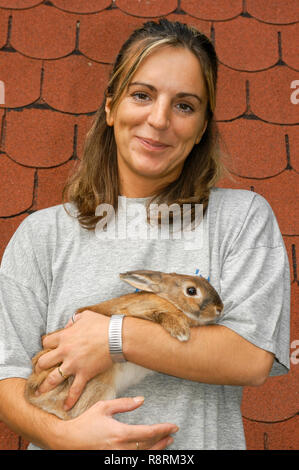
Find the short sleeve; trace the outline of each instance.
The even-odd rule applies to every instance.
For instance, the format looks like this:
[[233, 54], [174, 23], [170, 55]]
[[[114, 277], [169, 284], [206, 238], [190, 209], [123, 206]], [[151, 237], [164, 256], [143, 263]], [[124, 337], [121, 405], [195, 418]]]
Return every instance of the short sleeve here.
[[223, 263], [221, 278], [221, 295], [224, 305], [224, 314], [219, 323], [231, 329], [255, 345], [274, 354], [275, 358], [270, 375], [279, 375], [287, 373], [290, 367], [289, 359], [290, 337], [290, 276], [288, 259], [284, 243], [274, 213], [265, 199], [256, 194], [251, 203], [243, 224], [236, 238], [232, 243]]
[[46, 289], [35, 253], [29, 221], [25, 219], [14, 234], [7, 246], [2, 259], [0, 273], [0, 379], [15, 377], [27, 378], [31, 371], [31, 359], [34, 354], [41, 349], [41, 337], [45, 330], [47, 311]]

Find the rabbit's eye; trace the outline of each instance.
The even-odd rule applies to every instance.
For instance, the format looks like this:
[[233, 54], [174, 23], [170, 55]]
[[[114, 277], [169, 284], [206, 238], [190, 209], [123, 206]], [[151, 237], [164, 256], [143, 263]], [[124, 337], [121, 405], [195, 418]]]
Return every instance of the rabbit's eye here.
[[196, 294], [196, 288], [194, 287], [188, 287], [186, 290], [187, 294], [191, 296], [197, 295]]

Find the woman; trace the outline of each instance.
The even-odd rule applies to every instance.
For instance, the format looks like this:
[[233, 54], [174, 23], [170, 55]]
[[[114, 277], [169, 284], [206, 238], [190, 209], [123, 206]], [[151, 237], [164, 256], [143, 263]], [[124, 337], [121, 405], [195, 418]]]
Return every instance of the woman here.
[[[261, 196], [248, 191], [215, 188], [220, 172], [217, 132], [214, 119], [217, 73], [217, 59], [213, 46], [205, 36], [185, 25], [162, 20], [158, 23], [149, 22], [132, 34], [118, 55], [104, 100], [87, 139], [82, 163], [66, 188], [68, 204], [46, 209], [31, 215], [22, 223], [7, 248], [1, 266], [1, 312], [6, 328], [7, 356], [1, 372], [0, 393], [0, 418], [34, 443], [29, 447], [80, 449], [163, 449], [172, 444], [172, 449], [242, 449], [246, 448], [240, 409], [243, 385], [262, 385], [268, 376], [286, 373], [289, 367], [289, 266], [283, 240], [271, 208]], [[127, 396], [144, 395], [145, 402], [122, 399], [96, 404], [76, 419], [64, 422], [25, 403], [23, 398], [24, 380], [30, 373], [30, 359], [40, 348], [40, 335], [68, 325], [61, 331], [43, 340], [43, 347], [54, 349], [40, 358], [37, 369], [55, 368], [40, 387], [40, 394], [51, 389], [70, 375], [74, 375], [75, 379], [65, 406], [71, 408], [80, 395], [87, 381], [112, 365], [113, 358], [108, 347], [109, 318], [89, 311], [78, 314], [73, 322], [68, 319], [77, 308], [121, 295], [131, 290], [117, 279], [120, 271], [145, 269], [201, 275], [209, 278], [224, 302], [224, 315], [218, 324], [193, 328], [190, 340], [184, 344], [171, 337], [159, 325], [135, 318], [125, 318], [122, 325], [124, 359], [156, 371], [127, 392]], [[151, 202], [202, 204], [204, 209], [203, 242], [186, 250], [183, 240], [131, 239], [129, 230], [131, 219], [127, 221], [127, 238], [103, 241], [95, 236], [95, 229], [101, 217], [95, 212], [100, 203], [109, 203], [116, 209], [120, 200], [130, 209], [140, 204], [149, 208]], [[112, 414], [135, 409], [112, 420]]]

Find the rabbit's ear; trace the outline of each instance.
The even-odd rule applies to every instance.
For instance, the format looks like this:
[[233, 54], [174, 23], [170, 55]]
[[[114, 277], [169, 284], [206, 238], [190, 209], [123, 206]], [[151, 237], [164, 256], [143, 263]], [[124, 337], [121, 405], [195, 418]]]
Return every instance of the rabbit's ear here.
[[156, 293], [160, 292], [161, 274], [160, 272], [156, 271], [142, 270], [137, 271], [131, 271], [124, 273], [120, 273], [120, 278], [124, 281], [137, 288], [143, 291], [151, 292]]

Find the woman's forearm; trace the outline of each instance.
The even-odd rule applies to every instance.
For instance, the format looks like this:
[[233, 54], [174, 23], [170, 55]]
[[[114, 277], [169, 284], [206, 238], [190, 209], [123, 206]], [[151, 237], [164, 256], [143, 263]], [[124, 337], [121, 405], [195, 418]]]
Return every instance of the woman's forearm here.
[[59, 432], [62, 421], [55, 416], [44, 411], [30, 404], [25, 400], [24, 391], [26, 380], [19, 378], [11, 378], [0, 381], [0, 420], [9, 426], [13, 431], [27, 440], [44, 449], [56, 448], [56, 445], [59, 440]]
[[127, 360], [159, 372], [174, 376], [204, 383], [231, 385], [250, 385], [254, 386], [262, 384], [265, 380], [271, 368], [273, 361], [273, 355], [255, 346], [231, 330], [221, 325], [211, 325], [192, 328], [190, 339], [186, 342], [181, 342], [171, 336], [159, 325], [135, 318], [126, 317], [124, 322], [123, 339], [124, 354]]
[[113, 419], [114, 414], [133, 411], [142, 405], [144, 397], [126, 398], [121, 398], [113, 400], [100, 400], [79, 416], [71, 420], [61, 420], [55, 416], [27, 403], [24, 397], [25, 379], [11, 378], [0, 381], [0, 420], [6, 424], [15, 432], [42, 449], [97, 450], [136, 450], [136, 441], [140, 444], [140, 449], [151, 450], [164, 450], [173, 440], [172, 434], [178, 432], [178, 427], [171, 423], [161, 423], [149, 425], [128, 425]]

